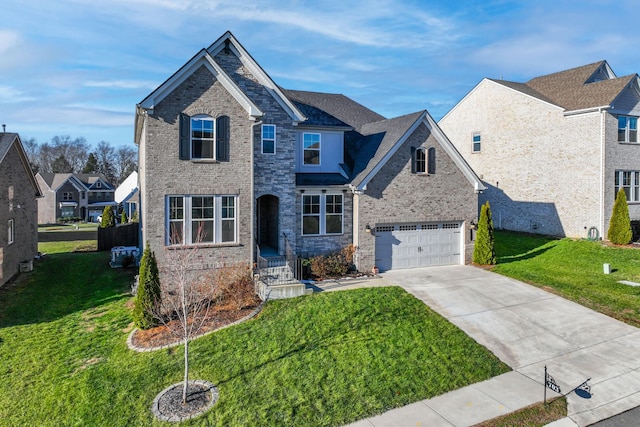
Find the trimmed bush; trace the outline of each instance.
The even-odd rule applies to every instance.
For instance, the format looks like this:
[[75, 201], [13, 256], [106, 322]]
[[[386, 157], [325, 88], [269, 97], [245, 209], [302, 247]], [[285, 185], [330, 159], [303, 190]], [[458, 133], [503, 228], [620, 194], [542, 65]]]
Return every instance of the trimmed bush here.
[[621, 188], [618, 193], [614, 204], [607, 234], [607, 238], [611, 243], [624, 245], [631, 242], [633, 235], [626, 197], [626, 193]]
[[100, 228], [104, 228], [113, 227], [116, 225], [115, 220], [115, 218], [112, 207], [109, 205], [103, 209], [102, 218], [100, 226]]
[[161, 292], [157, 262], [154, 252], [150, 251], [148, 244], [144, 251], [140, 262], [137, 293], [134, 302], [133, 316], [134, 324], [140, 329], [150, 329], [158, 324], [155, 315], [156, 307], [160, 305]]
[[494, 231], [490, 206], [488, 201], [481, 207], [481, 211], [473, 254], [473, 263], [481, 265], [496, 265], [496, 259], [494, 235]]
[[126, 211], [123, 210], [121, 214], [121, 224], [125, 224], [128, 223], [128, 219], [127, 216]]

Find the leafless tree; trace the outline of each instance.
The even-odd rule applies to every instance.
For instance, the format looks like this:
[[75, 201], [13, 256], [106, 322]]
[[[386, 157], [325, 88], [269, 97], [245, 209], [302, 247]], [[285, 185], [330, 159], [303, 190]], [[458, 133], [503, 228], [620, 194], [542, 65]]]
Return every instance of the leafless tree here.
[[137, 169], [137, 152], [133, 148], [125, 146], [120, 146], [115, 152], [114, 160], [116, 180], [115, 184], [121, 184], [131, 173]]
[[[194, 247], [182, 249], [165, 249], [164, 256], [159, 267], [161, 282], [164, 283], [162, 297], [155, 314], [158, 319], [175, 337], [180, 339], [184, 345], [183, 405], [186, 403], [188, 388], [189, 356], [189, 342], [201, 332], [206, 320], [209, 316], [216, 284], [206, 279], [197, 268], [197, 259], [198, 249]], [[198, 227], [198, 241], [202, 241], [203, 234], [202, 227]]]

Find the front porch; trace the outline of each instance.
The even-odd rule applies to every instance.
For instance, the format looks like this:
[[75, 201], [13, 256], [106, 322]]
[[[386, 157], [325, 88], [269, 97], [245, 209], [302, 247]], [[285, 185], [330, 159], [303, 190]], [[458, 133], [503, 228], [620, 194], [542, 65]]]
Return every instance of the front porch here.
[[257, 259], [256, 272], [254, 278], [256, 291], [262, 300], [292, 298], [304, 295], [310, 294], [314, 291], [299, 280], [302, 278], [302, 268], [300, 260], [293, 252], [286, 236], [283, 236], [285, 250], [283, 255], [278, 254], [277, 250], [269, 246], [264, 246], [256, 245], [256, 261]]

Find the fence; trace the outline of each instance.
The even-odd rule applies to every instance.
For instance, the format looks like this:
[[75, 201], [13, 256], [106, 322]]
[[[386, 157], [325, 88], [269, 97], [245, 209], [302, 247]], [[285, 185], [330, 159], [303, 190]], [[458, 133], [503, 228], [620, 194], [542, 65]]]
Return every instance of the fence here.
[[139, 242], [139, 223], [129, 223], [127, 224], [117, 225], [116, 227], [98, 228], [98, 251], [107, 251], [116, 246], [138, 246]]

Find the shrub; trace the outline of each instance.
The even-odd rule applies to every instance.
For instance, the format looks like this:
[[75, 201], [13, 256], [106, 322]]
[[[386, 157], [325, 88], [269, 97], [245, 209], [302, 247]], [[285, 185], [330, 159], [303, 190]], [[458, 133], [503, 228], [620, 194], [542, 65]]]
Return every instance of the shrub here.
[[128, 220], [127, 216], [126, 211], [123, 210], [121, 214], [121, 224], [125, 224], [129, 221]]
[[112, 207], [109, 205], [103, 209], [102, 218], [100, 226], [100, 228], [104, 228], [113, 227], [116, 225], [115, 222], [115, 218]]
[[631, 242], [633, 236], [627, 202], [626, 198], [626, 194], [623, 189], [620, 189], [617, 194], [613, 208], [608, 230], [607, 237], [610, 242], [623, 245]]
[[211, 297], [216, 307], [222, 309], [237, 310], [256, 305], [259, 299], [255, 291], [252, 274], [252, 270], [247, 265], [238, 264], [231, 266], [227, 266], [213, 270], [209, 275], [207, 279], [212, 284], [213, 294]]
[[312, 275], [319, 278], [343, 276], [353, 267], [353, 259], [355, 248], [352, 244], [337, 252], [324, 256], [321, 255], [311, 258], [311, 271]]
[[136, 209], [133, 214], [131, 220], [131, 222], [136, 223], [140, 222], [139, 221], [138, 212]]
[[147, 246], [144, 250], [139, 269], [138, 287], [134, 303], [133, 316], [134, 324], [141, 329], [148, 329], [157, 325], [157, 320], [155, 317], [156, 307], [160, 304], [161, 292], [157, 262], [154, 252], [150, 251], [147, 241]]
[[496, 264], [496, 258], [494, 236], [494, 231], [489, 201], [488, 201], [482, 206], [478, 226], [473, 255], [473, 263], [481, 265], [492, 265]]

